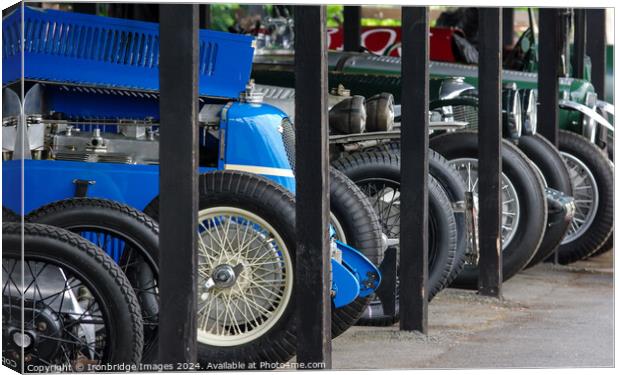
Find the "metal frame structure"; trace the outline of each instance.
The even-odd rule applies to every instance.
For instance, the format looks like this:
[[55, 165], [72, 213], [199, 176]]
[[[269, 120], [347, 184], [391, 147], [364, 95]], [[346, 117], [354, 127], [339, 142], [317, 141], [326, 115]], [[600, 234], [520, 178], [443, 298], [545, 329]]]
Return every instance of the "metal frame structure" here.
[[326, 10], [325, 6], [294, 6], [295, 34], [295, 78], [296, 94], [295, 98], [296, 158], [295, 168], [296, 182], [296, 233], [297, 257], [296, 264], [297, 336], [297, 363], [324, 363], [324, 368], [331, 369], [331, 308], [330, 285], [329, 208], [328, 137], [327, 82]]
[[402, 97], [411, 99], [403, 102], [401, 110], [401, 193], [400, 268], [399, 272], [400, 282], [400, 330], [417, 331], [427, 334], [428, 326], [428, 174], [429, 120], [428, 114], [429, 102], [429, 13], [427, 7], [402, 7], [402, 59], [401, 63], [402, 85]]
[[[196, 58], [199, 11], [196, 5], [162, 5], [161, 36], [161, 115], [162, 119], [161, 166], [161, 280], [160, 360], [164, 362], [195, 362], [196, 344], [195, 315], [195, 224], [197, 207], [196, 144], [196, 114], [197, 92]], [[325, 34], [325, 6], [295, 6], [296, 42], [296, 105], [297, 253], [296, 276], [298, 301], [314, 301], [297, 310], [298, 363], [323, 362], [326, 368], [331, 368], [331, 327], [330, 320], [328, 223], [329, 219], [327, 129], [327, 76]], [[428, 28], [428, 7], [403, 7], [402, 70], [403, 90], [411, 100], [402, 105], [402, 197], [403, 215], [401, 219], [400, 300], [401, 329], [427, 332], [428, 199], [428, 65], [429, 61]], [[480, 269], [479, 292], [484, 295], [501, 297], [501, 136], [501, 75], [502, 15], [498, 8], [487, 8], [480, 11], [480, 74], [479, 138], [480, 194], [485, 196], [480, 205]], [[560, 37], [557, 9], [541, 9], [541, 43], [550, 46], [541, 50], [539, 76], [541, 133], [553, 142], [557, 141], [557, 95]], [[359, 43], [359, 7], [345, 7], [345, 44], [347, 49], [355, 49]], [[600, 16], [592, 11], [587, 18]], [[594, 56], [593, 62], [600, 63], [599, 56]], [[172, 121], [175, 126], [165, 126]]]
[[160, 238], [159, 283], [160, 293], [159, 358], [162, 363], [196, 363], [197, 333], [196, 325], [197, 261], [196, 246], [197, 242], [196, 225], [198, 218], [198, 67], [199, 36], [198, 32], [199, 18], [198, 5], [160, 5], [160, 120]]
[[502, 130], [501, 94], [502, 76], [502, 19], [499, 8], [480, 8], [479, 13], [480, 24], [479, 49], [479, 127], [478, 131], [479, 165], [479, 196], [484, 196], [479, 201], [479, 237], [480, 241], [479, 278], [479, 293], [486, 296], [501, 297], [502, 275], [501, 205], [501, 177], [502, 173], [501, 154]]
[[590, 58], [592, 66], [592, 82], [600, 99], [605, 98], [606, 50], [606, 24], [605, 9], [586, 9], [586, 16], [587, 31], [586, 38], [586, 53]]
[[560, 10], [555, 8], [541, 8], [539, 11], [539, 20], [540, 28], [539, 45], [543, 45], [546, 47], [540, 49], [539, 54], [538, 83], [539, 105], [538, 116], [538, 132], [546, 138], [557, 147], [558, 143], [559, 125], [558, 126], [559, 112], [558, 102], [559, 96], [559, 87], [560, 65], [562, 42], [561, 44], [562, 35], [560, 25]]

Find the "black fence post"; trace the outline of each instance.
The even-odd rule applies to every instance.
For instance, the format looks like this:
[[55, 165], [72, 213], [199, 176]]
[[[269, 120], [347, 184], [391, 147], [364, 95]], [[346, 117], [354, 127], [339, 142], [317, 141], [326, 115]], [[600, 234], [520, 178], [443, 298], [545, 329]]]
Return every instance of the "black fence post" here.
[[586, 24], [585, 9], [581, 8], [582, 9], [574, 9], [574, 48], [572, 64], [572, 76], [580, 79], [584, 77], [585, 53], [586, 39]]
[[203, 29], [209, 28], [211, 24], [211, 13], [210, 4], [200, 4], [199, 7], [200, 14], [199, 18], [200, 22], [200, 28]]
[[541, 8], [539, 11], [539, 22], [540, 26], [539, 41], [539, 53], [538, 86], [539, 103], [538, 114], [538, 132], [556, 146], [558, 145], [558, 123], [559, 109], [558, 105], [559, 95], [559, 81], [561, 60], [562, 38], [560, 24], [560, 10], [553, 8]]
[[196, 260], [198, 193], [197, 179], [198, 153], [198, 9], [197, 5], [168, 5], [161, 5], [160, 40], [160, 153], [160, 273], [159, 280], [160, 302], [159, 327], [159, 357], [161, 363], [196, 363], [196, 285], [197, 279]]
[[586, 9], [587, 36], [586, 45], [586, 53], [590, 58], [592, 66], [592, 82], [598, 95], [599, 99], [603, 100], [605, 96], [606, 54], [606, 24], [605, 9]]
[[479, 38], [479, 118], [478, 141], [479, 154], [478, 158], [479, 190], [478, 196], [483, 198], [479, 199], [479, 271], [478, 290], [481, 295], [501, 298], [502, 276], [501, 206], [501, 182], [502, 164], [501, 153], [502, 131], [501, 95], [502, 75], [502, 20], [499, 8], [481, 8], [479, 14], [480, 33]]
[[296, 275], [295, 279], [297, 307], [297, 363], [323, 363], [326, 368], [331, 368], [331, 301], [329, 227], [329, 197], [327, 105], [327, 83], [326, 16], [325, 6], [294, 6], [295, 36], [295, 82], [296, 94], [295, 98], [296, 142], [296, 240], [297, 246]]
[[344, 6], [343, 14], [344, 18], [343, 32], [344, 38], [344, 51], [359, 51], [361, 44], [361, 6]]
[[514, 38], [514, 8], [502, 8], [502, 29], [503, 47], [512, 47], [514, 43], [513, 36]]
[[[90, 3], [80, 2], [78, 3], [72, 3], [72, 8], [73, 12], [79, 13], [96, 15], [97, 13], [97, 3]], [[26, 3], [26, 5], [34, 6], [34, 3]], [[39, 5], [40, 7], [40, 2]]]
[[402, 97], [409, 100], [402, 101], [401, 130], [401, 189], [400, 272], [400, 330], [427, 332], [428, 320], [428, 146], [429, 118], [428, 114], [429, 102], [429, 18], [427, 7], [402, 7], [402, 58], [401, 65]]

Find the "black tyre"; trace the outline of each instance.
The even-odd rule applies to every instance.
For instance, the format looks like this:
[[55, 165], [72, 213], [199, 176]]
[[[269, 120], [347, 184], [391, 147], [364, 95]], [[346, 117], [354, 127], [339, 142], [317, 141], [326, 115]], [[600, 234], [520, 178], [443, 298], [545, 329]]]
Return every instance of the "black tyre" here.
[[158, 283], [159, 241], [159, 231], [157, 223], [142, 212], [131, 207], [117, 202], [103, 199], [83, 198], [72, 198], [51, 203], [31, 212], [26, 219], [31, 222], [56, 226], [78, 234], [97, 245], [116, 261], [129, 280], [140, 303], [144, 325], [144, 343], [143, 362], [150, 362], [157, 360], [159, 303], [157, 292]]
[[[296, 352], [294, 275], [295, 269], [295, 203], [292, 194], [274, 183], [260, 176], [230, 171], [218, 171], [199, 176], [199, 265], [198, 316], [198, 359], [203, 367], [223, 362], [253, 364], [260, 370], [262, 361], [272, 364], [286, 363]], [[213, 270], [231, 270], [236, 274], [231, 287], [217, 286], [214, 293], [215, 298], [205, 299], [211, 293], [204, 275], [211, 275]], [[227, 302], [247, 309], [240, 316], [212, 317], [211, 313]], [[261, 279], [259, 273], [268, 274], [273, 288], [268, 291], [259, 288], [256, 282]], [[156, 220], [158, 219], [158, 197], [146, 207], [145, 212]], [[241, 236], [222, 245], [217, 241], [232, 230]], [[245, 246], [249, 249], [252, 244], [252, 252], [245, 254], [234, 253]], [[262, 255], [262, 264], [251, 264]], [[253, 302], [243, 300], [247, 295]], [[243, 265], [242, 271], [238, 271], [239, 264]], [[258, 294], [251, 298], [250, 292]]]
[[[523, 268], [531, 259], [539, 248], [546, 227], [547, 211], [546, 199], [542, 183], [538, 174], [533, 168], [525, 155], [509, 142], [503, 141], [502, 167], [504, 176], [502, 190], [503, 196], [502, 235], [505, 241], [503, 247], [503, 265], [502, 269], [504, 281], [508, 280]], [[430, 140], [430, 146], [449, 160], [459, 170], [466, 181], [468, 189], [477, 192], [477, 169], [478, 147], [477, 133], [473, 131], [461, 131], [441, 135], [434, 137]], [[477, 288], [478, 271], [476, 267], [466, 265], [464, 270], [456, 279], [452, 285], [465, 288]]]
[[21, 222], [21, 217], [16, 213], [12, 210], [3, 206], [2, 207], [2, 221], [3, 223], [14, 222]]
[[[333, 166], [341, 171], [357, 184], [369, 199], [379, 217], [384, 234], [390, 239], [398, 239], [400, 231], [399, 194], [400, 186], [400, 157], [392, 153], [382, 152], [363, 152], [350, 154], [333, 162]], [[429, 300], [446, 286], [453, 266], [457, 244], [456, 225], [450, 202], [440, 186], [432, 177], [429, 182]], [[389, 202], [384, 201], [385, 197]]]
[[[450, 283], [451, 268], [448, 262], [453, 262], [453, 259], [437, 259], [437, 250], [446, 247], [451, 249], [449, 256], [453, 256], [457, 235], [451, 204], [442, 187], [432, 178], [429, 181], [429, 291], [429, 301]], [[383, 326], [391, 325], [399, 321], [399, 299], [397, 295], [396, 300], [396, 316], [385, 315], [382, 304], [377, 300], [373, 301], [360, 320], [358, 324], [362, 325]], [[397, 279], [397, 290], [400, 283]], [[438, 281], [437, 274], [442, 278]]]
[[[381, 228], [378, 217], [368, 199], [360, 189], [348, 178], [342, 172], [330, 167], [330, 199], [331, 221], [336, 231], [336, 238], [362, 252], [373, 264], [379, 264], [382, 257], [383, 245]], [[362, 315], [370, 301], [371, 297], [358, 297], [353, 303], [332, 311], [332, 337], [337, 337], [357, 322]]]
[[[429, 149], [428, 159], [429, 161], [429, 174], [440, 184], [453, 206], [463, 204], [465, 197], [465, 184], [462, 177], [454, 167], [442, 156], [433, 150]], [[455, 257], [447, 284], [448, 286], [459, 275], [465, 265], [465, 258], [467, 247], [467, 238], [465, 218], [464, 213], [458, 210], [454, 210], [455, 221], [457, 228], [457, 245]], [[394, 141], [381, 145], [380, 149], [400, 155], [400, 141]]]
[[613, 170], [606, 154], [600, 148], [583, 137], [572, 132], [561, 130], [559, 136], [559, 149], [567, 165], [573, 184], [573, 194], [576, 205], [576, 213], [570, 228], [567, 234], [558, 250], [558, 260], [562, 265], [577, 261], [594, 253], [606, 244], [613, 230]]
[[[140, 362], [142, 351], [142, 322], [139, 304], [128, 280], [118, 266], [100, 249], [76, 234], [49, 225], [7, 223], [2, 226], [3, 298], [3, 364], [28, 372], [40, 372], [55, 371], [49, 365], [63, 366], [61, 371], [95, 371], [93, 365], [108, 366], [123, 364], [136, 365]], [[24, 320], [26, 339], [21, 334], [22, 314], [35, 318]], [[18, 342], [25, 346], [25, 367], [21, 367], [21, 348]], [[24, 291], [17, 286], [21, 284], [21, 276], [29, 287]], [[53, 297], [61, 295], [73, 302], [66, 303]], [[102, 371], [119, 371], [113, 367], [101, 367]], [[22, 237], [24, 245], [24, 262], [22, 265]]]
[[[523, 136], [519, 138], [518, 147], [534, 164], [543, 176], [545, 186], [552, 188], [561, 192], [568, 196], [573, 196], [572, 184], [567, 168], [559, 152], [552, 143], [539, 134]], [[561, 221], [553, 224], [548, 224], [541, 244], [537, 252], [526, 267], [531, 267], [541, 262], [551, 255], [560, 244], [570, 226], [570, 222]]]

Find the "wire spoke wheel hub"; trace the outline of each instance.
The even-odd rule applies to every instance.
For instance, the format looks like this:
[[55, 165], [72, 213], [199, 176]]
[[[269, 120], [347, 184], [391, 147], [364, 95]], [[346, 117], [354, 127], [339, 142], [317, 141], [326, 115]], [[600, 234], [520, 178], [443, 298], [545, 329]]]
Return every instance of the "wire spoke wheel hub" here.
[[[501, 228], [501, 232], [503, 248], [505, 250], [514, 237], [517, 231], [520, 217], [520, 204], [518, 195], [514, 186], [508, 177], [502, 172], [501, 205], [502, 205]], [[466, 191], [473, 192], [475, 201], [478, 201], [478, 160], [471, 158], [450, 159], [449, 163], [454, 166], [461, 175], [466, 184]]]
[[560, 152], [568, 168], [571, 181], [573, 185], [573, 195], [575, 206], [575, 213], [567, 233], [562, 242], [564, 244], [574, 241], [585, 233], [591, 226], [596, 216], [598, 210], [599, 196], [597, 184], [593, 174], [587, 166], [580, 160], [574, 156], [565, 152]]
[[293, 285], [292, 260], [283, 240], [271, 225], [254, 213], [235, 207], [216, 207], [199, 211], [198, 273], [199, 275], [197, 324], [199, 343], [217, 346], [229, 346], [240, 345], [256, 339], [271, 329], [282, 315], [290, 299]]

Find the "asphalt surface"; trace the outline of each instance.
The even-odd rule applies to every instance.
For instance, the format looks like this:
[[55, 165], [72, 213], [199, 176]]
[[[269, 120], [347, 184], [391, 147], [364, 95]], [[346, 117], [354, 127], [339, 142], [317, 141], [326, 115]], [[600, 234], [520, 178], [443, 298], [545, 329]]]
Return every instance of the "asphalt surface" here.
[[470, 291], [448, 289], [436, 297], [429, 306], [429, 334], [400, 333], [397, 325], [393, 327], [354, 327], [333, 341], [333, 369], [379, 369], [454, 368], [610, 367], [614, 365], [613, 258], [611, 252], [592, 260], [579, 262], [569, 266], [542, 264], [522, 272], [504, 284], [502, 301], [481, 297]]

